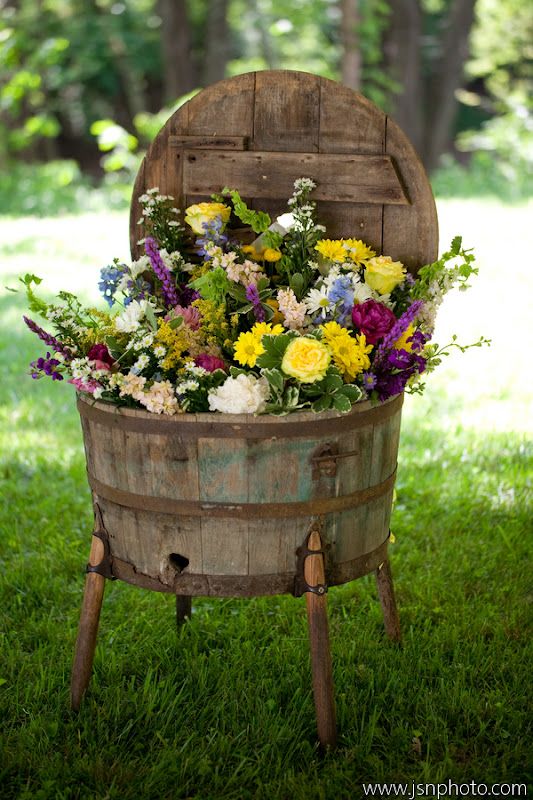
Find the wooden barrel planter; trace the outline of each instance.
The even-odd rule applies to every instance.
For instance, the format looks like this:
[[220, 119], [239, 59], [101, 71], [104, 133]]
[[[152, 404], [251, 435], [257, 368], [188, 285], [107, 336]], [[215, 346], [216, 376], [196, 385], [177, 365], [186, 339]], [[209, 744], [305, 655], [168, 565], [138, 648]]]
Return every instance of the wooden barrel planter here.
[[[191, 596], [251, 596], [287, 593], [306, 596], [319, 739], [325, 746], [334, 744], [336, 732], [326, 607], [326, 587], [345, 583], [375, 570], [388, 636], [397, 640], [400, 634], [387, 552], [403, 395], [376, 406], [360, 402], [348, 414], [302, 412], [283, 417], [218, 414], [189, 414], [167, 417], [78, 398], [90, 483], [94, 499], [95, 525], [72, 677], [72, 706], [77, 710], [90, 679], [105, 578], [117, 578], [141, 587], [175, 594], [181, 618], [189, 612]], [[392, 121], [360, 95], [333, 82], [305, 73], [275, 71], [242, 75], [204, 90], [175, 113], [152, 144], [139, 172], [132, 199], [132, 254], [137, 255], [138, 196], [154, 185], [174, 198], [181, 209], [226, 185], [237, 188], [250, 205], [281, 214], [295, 179], [306, 175], [316, 181], [319, 217], [328, 225], [328, 237], [358, 236], [377, 249], [403, 261], [413, 271], [436, 257], [437, 231], [435, 208], [427, 178], [408, 140]]]

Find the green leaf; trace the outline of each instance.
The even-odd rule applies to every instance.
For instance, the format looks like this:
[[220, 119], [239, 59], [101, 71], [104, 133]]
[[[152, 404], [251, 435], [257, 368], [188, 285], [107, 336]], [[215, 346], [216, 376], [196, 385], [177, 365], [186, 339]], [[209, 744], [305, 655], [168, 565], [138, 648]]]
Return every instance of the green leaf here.
[[266, 352], [258, 356], [256, 363], [259, 368], [280, 368], [283, 357], [286, 349], [291, 340], [295, 338], [295, 334], [288, 333], [277, 335], [263, 335], [261, 342]]
[[261, 233], [267, 230], [271, 223], [271, 219], [269, 215], [263, 212], [250, 210], [242, 199], [238, 191], [225, 187], [222, 191], [223, 195], [230, 195], [232, 201], [235, 214], [240, 220], [251, 227], [254, 232]]
[[303, 291], [304, 285], [304, 279], [302, 273], [295, 273], [290, 280], [290, 287], [293, 291], [297, 298], [300, 299]]
[[329, 409], [331, 406], [332, 399], [330, 395], [323, 395], [314, 401], [311, 407], [313, 412], [318, 413]]
[[295, 386], [288, 386], [285, 391], [283, 395], [284, 405], [288, 408], [294, 408], [298, 405], [299, 395], [299, 387]]
[[333, 405], [336, 410], [343, 412], [347, 412], [351, 410], [352, 404], [347, 396], [339, 392], [333, 396]]
[[151, 305], [147, 304], [145, 315], [148, 321], [153, 331], [157, 331], [157, 322], [154, 310]]
[[361, 398], [363, 393], [360, 387], [356, 386], [352, 384], [345, 384], [338, 392], [342, 394], [348, 398], [352, 404], [356, 402]]
[[179, 316], [169, 321], [169, 327], [173, 330], [178, 329], [176, 328], [180, 327], [183, 322], [183, 316]]
[[327, 375], [323, 382], [325, 390], [329, 392], [335, 392], [343, 387], [343, 380], [339, 375], [331, 374]]
[[284, 379], [282, 374], [280, 370], [274, 368], [270, 369], [262, 369], [262, 375], [267, 379], [269, 384], [274, 391], [279, 394], [283, 393], [284, 383]]

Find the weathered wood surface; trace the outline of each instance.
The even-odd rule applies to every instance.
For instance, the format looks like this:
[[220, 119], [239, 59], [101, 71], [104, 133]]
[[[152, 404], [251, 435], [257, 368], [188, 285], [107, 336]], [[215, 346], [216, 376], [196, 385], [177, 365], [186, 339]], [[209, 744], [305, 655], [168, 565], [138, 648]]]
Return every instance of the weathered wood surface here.
[[[216, 577], [231, 579], [222, 593], [249, 594], [255, 578], [261, 593], [276, 593], [281, 586], [274, 576], [286, 576], [283, 591], [290, 591], [296, 568], [296, 549], [300, 546], [316, 513], [323, 513], [325, 538], [328, 545], [327, 568], [329, 583], [345, 582], [377, 567], [371, 555], [387, 542], [402, 401], [400, 397], [374, 409], [368, 404], [357, 404], [349, 415], [301, 413], [284, 418], [201, 414], [163, 419], [146, 412], [80, 401], [89, 479], [101, 510], [114, 558], [134, 567], [129, 580], [146, 575], [163, 589], [191, 595], [205, 592], [205, 581], [197, 591], [191, 583], [193, 576], [213, 576], [208, 593], [216, 593]], [[151, 419], [150, 431], [122, 429], [119, 421]], [[231, 425], [234, 437], [217, 436], [217, 429]], [[175, 556], [188, 560], [185, 569], [176, 571]], [[326, 434], [328, 420], [332, 427], [342, 420], [342, 430]], [[204, 419], [209, 419], [208, 435], [202, 435]], [[263, 430], [262, 439], [252, 436], [255, 427]], [[320, 433], [312, 432], [322, 421], [325, 428]], [[307, 433], [298, 437], [300, 425]], [[292, 432], [292, 439], [284, 436], [285, 430]], [[264, 425], [272, 435], [264, 436]], [[195, 424], [200, 434], [194, 439]]]
[[[336, 743], [336, 719], [332, 667], [327, 610], [327, 595], [306, 592], [306, 601], [312, 670], [313, 690], [316, 713], [318, 738], [323, 747], [334, 747]], [[316, 529], [311, 531], [307, 543], [309, 550], [317, 551], [317, 555], [309, 555], [305, 561], [304, 574], [307, 584], [312, 587], [323, 586], [325, 582], [324, 556], [319, 552], [323, 546], [320, 534]]]
[[383, 613], [386, 633], [390, 639], [397, 642], [401, 642], [401, 635], [400, 622], [396, 605], [390, 562], [387, 558], [376, 570], [376, 577], [379, 597]]
[[218, 152], [213, 149], [199, 150], [186, 150], [184, 156], [183, 189], [186, 195], [203, 195], [207, 197], [221, 189], [230, 174], [231, 187], [246, 195], [261, 199], [273, 199], [292, 196], [295, 180], [303, 175], [312, 179], [318, 186], [313, 192], [314, 199], [342, 203], [366, 203], [374, 205], [391, 204], [408, 204], [393, 163], [390, 157], [385, 155], [337, 155], [333, 154], [253, 152]]
[[[153, 186], [175, 197], [178, 207], [183, 208], [225, 185], [242, 189], [243, 197], [254, 207], [264, 209], [274, 217], [285, 212], [293, 174], [287, 166], [294, 157], [295, 177], [305, 176], [312, 168], [319, 185], [317, 191], [319, 220], [326, 225], [329, 237], [360, 237], [376, 249], [402, 261], [413, 271], [436, 258], [438, 237], [435, 206], [427, 176], [410, 143], [395, 123], [361, 95], [332, 81], [302, 72], [286, 71], [265, 71], [241, 75], [218, 83], [204, 90], [175, 112], [154, 141], [141, 166], [133, 191], [130, 228], [132, 252], [136, 256], [141, 252], [136, 243], [143, 232], [137, 222], [141, 215], [138, 196]], [[381, 169], [379, 181], [372, 170], [376, 164], [385, 165], [386, 173]], [[351, 171], [350, 191], [343, 187], [343, 179]], [[192, 150], [196, 150], [196, 161], [189, 161]], [[278, 187], [277, 197], [272, 197], [274, 185]], [[358, 171], [368, 166], [368, 176]], [[264, 185], [263, 174], [267, 175], [268, 189]], [[261, 153], [260, 162], [253, 159]], [[338, 160], [343, 154], [347, 161]]]

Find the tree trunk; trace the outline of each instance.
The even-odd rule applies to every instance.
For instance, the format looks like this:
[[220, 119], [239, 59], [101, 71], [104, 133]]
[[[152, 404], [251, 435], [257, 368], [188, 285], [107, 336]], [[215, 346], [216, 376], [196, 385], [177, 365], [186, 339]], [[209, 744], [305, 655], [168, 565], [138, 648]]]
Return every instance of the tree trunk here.
[[198, 82], [193, 63], [190, 29], [187, 16], [186, 4], [185, 0], [158, 0], [158, 13], [162, 20], [161, 35], [163, 71], [164, 98], [166, 103], [172, 103], [179, 97], [195, 88]]
[[392, 83], [390, 97], [391, 115], [410, 139], [416, 149], [420, 150], [423, 140], [423, 97], [421, 51], [422, 25], [422, 16], [418, 0], [389, 0], [390, 13], [388, 29], [385, 34], [383, 46], [384, 50], [386, 71], [390, 76]]
[[473, 25], [475, 0], [455, 0], [449, 14], [446, 27], [442, 37], [441, 56], [436, 63], [432, 74], [427, 82], [426, 93], [426, 101], [427, 111], [422, 154], [425, 166], [430, 171], [438, 165], [439, 158], [452, 144], [453, 125], [457, 109], [456, 90], [461, 86], [463, 75], [464, 64], [468, 57], [470, 32]]
[[204, 78], [203, 82], [206, 86], [224, 78], [229, 50], [229, 33], [227, 21], [228, 0], [212, 0], [208, 7], [205, 54], [206, 58]]
[[359, 45], [359, 25], [360, 21], [359, 12], [359, 0], [341, 0], [341, 11], [342, 13], [341, 22], [342, 59], [341, 64], [342, 80], [343, 84], [351, 88], [359, 91], [361, 87], [361, 55]]

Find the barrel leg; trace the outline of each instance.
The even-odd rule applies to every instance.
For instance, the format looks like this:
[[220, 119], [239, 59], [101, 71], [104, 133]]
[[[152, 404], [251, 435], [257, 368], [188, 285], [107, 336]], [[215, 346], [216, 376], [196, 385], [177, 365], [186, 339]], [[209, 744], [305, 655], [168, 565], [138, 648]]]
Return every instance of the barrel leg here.
[[[101, 608], [104, 594], [105, 580], [104, 576], [95, 572], [88, 572], [86, 576], [84, 593], [71, 678], [71, 706], [74, 711], [78, 711], [84, 694], [90, 682]], [[89, 565], [98, 566], [104, 557], [104, 544], [101, 539], [93, 535], [89, 560]]]
[[178, 629], [179, 630], [182, 624], [191, 616], [192, 610], [192, 600], [191, 596], [183, 595], [176, 595], [176, 621]]
[[387, 558], [378, 568], [376, 572], [377, 587], [384, 618], [385, 630], [388, 637], [392, 640], [398, 642], [401, 640], [400, 622], [396, 605], [390, 562]]
[[[322, 594], [306, 591], [306, 599], [312, 671], [313, 688], [319, 741], [323, 747], [336, 747], [336, 721], [334, 692], [327, 612], [327, 596], [325, 592], [325, 579], [324, 558], [322, 552], [315, 555], [308, 555], [305, 561], [304, 575], [307, 585], [313, 587], [323, 587]], [[307, 547], [312, 551], [322, 549], [320, 534], [317, 530], [313, 530], [308, 538]]]

